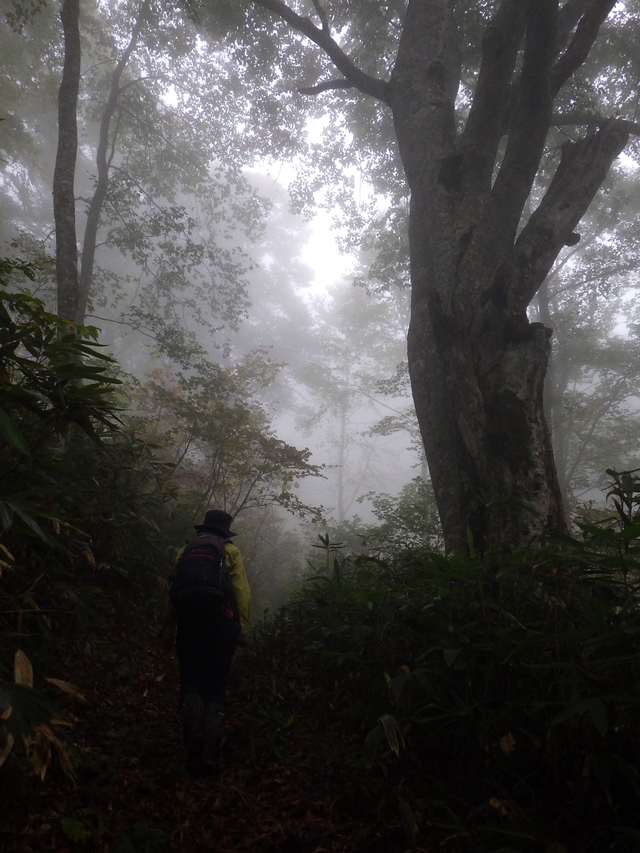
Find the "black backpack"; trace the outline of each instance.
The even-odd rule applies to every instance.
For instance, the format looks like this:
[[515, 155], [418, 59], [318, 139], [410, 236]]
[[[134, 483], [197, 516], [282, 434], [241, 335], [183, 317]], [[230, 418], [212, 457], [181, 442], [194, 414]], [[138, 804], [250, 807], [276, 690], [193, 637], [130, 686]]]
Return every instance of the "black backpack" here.
[[223, 605], [233, 607], [233, 590], [230, 575], [225, 558], [224, 538], [208, 534], [191, 540], [185, 547], [177, 563], [170, 586], [169, 597], [179, 615], [207, 616]]

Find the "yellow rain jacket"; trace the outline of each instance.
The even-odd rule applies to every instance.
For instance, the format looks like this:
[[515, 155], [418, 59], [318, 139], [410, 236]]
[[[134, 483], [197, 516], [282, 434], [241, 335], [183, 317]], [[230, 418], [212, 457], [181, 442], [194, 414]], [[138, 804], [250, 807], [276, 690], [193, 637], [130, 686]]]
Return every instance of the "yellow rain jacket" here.
[[225, 544], [225, 556], [233, 587], [237, 616], [239, 623], [239, 630], [242, 635], [248, 635], [249, 631], [251, 611], [251, 592], [246, 575], [242, 557], [238, 547], [228, 540]]

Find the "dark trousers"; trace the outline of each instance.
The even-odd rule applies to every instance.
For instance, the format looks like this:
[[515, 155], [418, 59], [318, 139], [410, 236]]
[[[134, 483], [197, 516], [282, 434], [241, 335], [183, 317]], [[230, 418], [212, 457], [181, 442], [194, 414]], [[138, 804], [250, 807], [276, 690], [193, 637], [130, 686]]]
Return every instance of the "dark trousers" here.
[[214, 703], [222, 710], [224, 703], [224, 695], [236, 643], [236, 623], [232, 613], [228, 609], [224, 608], [216, 611], [205, 620], [178, 616], [176, 644], [176, 650], [179, 666], [181, 702], [188, 694], [194, 693], [200, 696], [205, 706]]

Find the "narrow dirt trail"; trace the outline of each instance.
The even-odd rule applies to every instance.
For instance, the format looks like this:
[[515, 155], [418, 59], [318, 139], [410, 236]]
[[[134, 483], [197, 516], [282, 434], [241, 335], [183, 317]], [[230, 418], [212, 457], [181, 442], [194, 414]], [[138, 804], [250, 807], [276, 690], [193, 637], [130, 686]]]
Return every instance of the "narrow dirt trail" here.
[[177, 670], [174, 657], [163, 652], [156, 641], [111, 630], [96, 653], [86, 657], [75, 650], [62, 676], [79, 686], [87, 702], [71, 709], [79, 719], [66, 738], [78, 780], [74, 787], [54, 765], [29, 805], [30, 815], [27, 827], [4, 840], [10, 853], [38, 853], [47, 849], [65, 853], [87, 850], [99, 853], [159, 853], [163, 851], [270, 851], [284, 853], [319, 853], [330, 851], [399, 849], [387, 832], [378, 837], [361, 813], [359, 820], [339, 805], [353, 781], [342, 759], [359, 747], [352, 737], [337, 729], [317, 731], [304, 699], [308, 686], [289, 679], [287, 701], [296, 703], [296, 710], [285, 722], [259, 705], [248, 707], [246, 680], [268, 680], [276, 662], [238, 654], [231, 677], [220, 776], [196, 781], [186, 775], [177, 708]]

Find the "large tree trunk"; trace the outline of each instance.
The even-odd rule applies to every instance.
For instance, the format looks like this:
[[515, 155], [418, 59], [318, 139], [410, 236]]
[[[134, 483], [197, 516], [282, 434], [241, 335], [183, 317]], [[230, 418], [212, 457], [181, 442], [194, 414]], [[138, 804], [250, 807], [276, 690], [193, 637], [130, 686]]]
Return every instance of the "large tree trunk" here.
[[495, 10], [483, 36], [481, 63], [465, 128], [458, 131], [456, 109], [460, 73], [453, 0], [407, 0], [402, 32], [390, 82], [373, 77], [359, 68], [332, 36], [330, 17], [320, 0], [312, 2], [322, 26], [297, 13], [282, 0], [253, 0], [322, 48], [343, 77], [299, 89], [307, 96], [351, 86], [391, 107], [402, 162], [411, 192], [410, 239], [411, 250], [412, 312], [409, 334], [409, 365], [415, 403], [448, 550], [466, 550], [469, 528], [480, 547], [504, 539], [517, 546], [546, 529], [565, 529], [566, 521], [542, 401], [551, 330], [527, 319], [527, 309], [565, 243], [574, 241], [573, 232], [628, 138], [629, 122], [565, 116], [562, 123], [587, 124], [585, 136], [564, 143], [556, 172], [538, 207], [529, 215], [532, 187], [541, 163], [557, 95], [585, 61], [615, 0], [499, 0], [483, 6]]
[[[542, 154], [551, 120], [554, 91], [561, 85], [557, 46], [560, 32], [557, 1], [544, 0], [528, 3], [504, 0], [484, 38], [482, 63], [473, 105], [463, 133], [456, 133], [454, 106], [460, 76], [454, 25], [449, 0], [413, 1], [409, 5], [389, 96], [404, 167], [412, 194], [410, 222], [412, 309], [408, 346], [413, 394], [448, 550], [465, 550], [470, 529], [477, 547], [502, 539], [521, 544], [547, 529], [565, 529], [566, 522], [543, 405], [543, 389], [551, 330], [527, 320], [527, 307], [627, 139], [625, 132], [614, 126], [590, 130], [585, 138], [565, 145], [557, 172], [539, 207], [522, 228], [521, 219]], [[522, 69], [515, 83], [511, 83], [523, 38], [525, 46]], [[506, 150], [497, 169], [499, 143], [507, 135]]]
[[[450, 292], [455, 284], [463, 288], [470, 282], [452, 277], [437, 288], [425, 269], [414, 262], [429, 251], [428, 225], [415, 205], [411, 215], [412, 275], [412, 313], [408, 341], [408, 354], [414, 400], [448, 550], [465, 550], [469, 527], [476, 546], [482, 549], [488, 542], [505, 539], [513, 543], [523, 542], [545, 529], [565, 529], [564, 513], [543, 406], [543, 384], [549, 348], [548, 332], [541, 324], [529, 324], [524, 315], [513, 318], [491, 299], [457, 300]], [[489, 291], [496, 275], [496, 266], [476, 264], [472, 281], [485, 281]], [[442, 310], [443, 300], [462, 303], [457, 310]]]
[[53, 184], [53, 197], [56, 243], [57, 312], [62, 317], [75, 323], [79, 297], [74, 183], [77, 152], [77, 123], [76, 112], [80, 77], [81, 51], [79, 29], [79, 0], [64, 0], [61, 13], [64, 32], [65, 55], [63, 73], [58, 100], [59, 122], [59, 137]]

